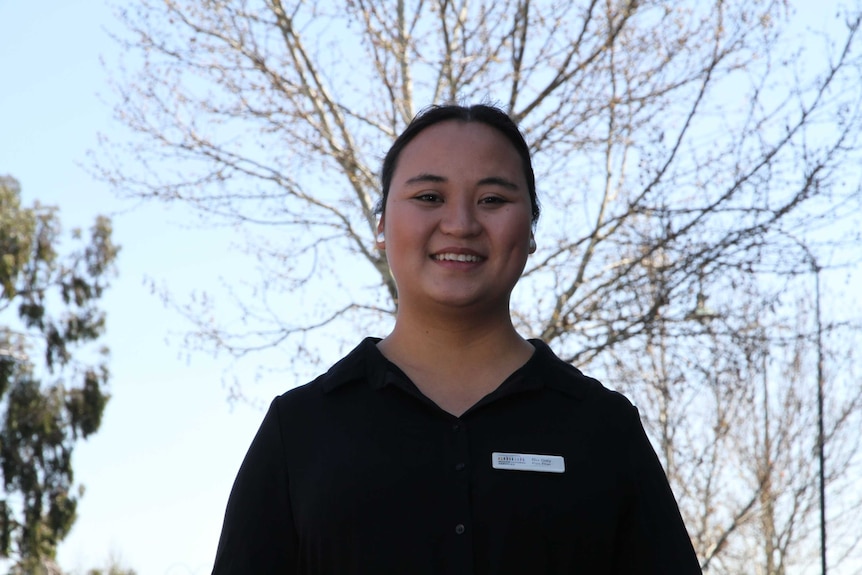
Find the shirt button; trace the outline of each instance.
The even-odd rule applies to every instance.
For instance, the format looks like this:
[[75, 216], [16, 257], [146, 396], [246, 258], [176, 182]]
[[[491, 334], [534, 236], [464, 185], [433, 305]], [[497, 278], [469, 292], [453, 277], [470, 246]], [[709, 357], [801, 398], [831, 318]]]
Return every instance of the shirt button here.
[[453, 432], [457, 432], [460, 431], [461, 428], [460, 424], [456, 423], [454, 425], [453, 423], [452, 430]]
[[462, 471], [465, 469], [466, 465], [466, 464], [462, 462], [458, 462], [454, 467], [456, 471]]
[[455, 531], [457, 535], [462, 535], [465, 531], [465, 527], [463, 524], [459, 524], [455, 526]]

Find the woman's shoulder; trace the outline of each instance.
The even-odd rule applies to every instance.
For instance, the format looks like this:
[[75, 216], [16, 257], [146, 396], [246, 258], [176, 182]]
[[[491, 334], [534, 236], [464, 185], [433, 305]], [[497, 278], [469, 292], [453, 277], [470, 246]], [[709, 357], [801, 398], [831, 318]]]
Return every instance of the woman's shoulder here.
[[368, 380], [370, 375], [377, 371], [376, 366], [379, 361], [379, 352], [375, 347], [380, 338], [366, 337], [355, 348], [335, 363], [325, 372], [319, 375], [309, 382], [289, 390], [276, 397], [274, 401], [280, 408], [299, 407], [319, 399], [343, 386]]
[[536, 348], [536, 372], [546, 386], [556, 390], [578, 401], [588, 402], [593, 406], [624, 413], [636, 412], [636, 409], [626, 396], [619, 392], [609, 388], [596, 378], [586, 375], [578, 368], [561, 358], [546, 344], [540, 340], [529, 340]]

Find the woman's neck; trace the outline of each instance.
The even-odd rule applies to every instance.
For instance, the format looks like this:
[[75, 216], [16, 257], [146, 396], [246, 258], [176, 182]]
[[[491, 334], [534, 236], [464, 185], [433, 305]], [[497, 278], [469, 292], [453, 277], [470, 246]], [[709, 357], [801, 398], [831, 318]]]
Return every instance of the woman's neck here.
[[525, 363], [535, 349], [516, 332], [508, 316], [495, 322], [446, 321], [439, 317], [433, 321], [415, 322], [400, 314], [391, 334], [378, 343], [381, 353], [400, 368], [414, 382], [421, 392], [443, 409], [458, 416], [500, 385], [509, 375]]
[[508, 308], [493, 312], [486, 310], [478, 312], [469, 309], [441, 310], [416, 310], [403, 305], [399, 310], [393, 331], [383, 340], [384, 348], [403, 350], [416, 360], [421, 362], [424, 351], [438, 357], [441, 352], [451, 356], [464, 355], [478, 358], [493, 357], [505, 349], [521, 347], [524, 341], [513, 326]]

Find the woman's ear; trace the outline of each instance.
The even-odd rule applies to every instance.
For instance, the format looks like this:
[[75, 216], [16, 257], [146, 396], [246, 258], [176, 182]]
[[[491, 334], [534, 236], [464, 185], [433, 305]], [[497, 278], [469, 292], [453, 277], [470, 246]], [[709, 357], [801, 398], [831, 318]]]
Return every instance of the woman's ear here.
[[375, 243], [376, 248], [380, 250], [385, 250], [384, 220], [383, 216], [380, 217], [377, 228], [377, 234], [376, 238]]

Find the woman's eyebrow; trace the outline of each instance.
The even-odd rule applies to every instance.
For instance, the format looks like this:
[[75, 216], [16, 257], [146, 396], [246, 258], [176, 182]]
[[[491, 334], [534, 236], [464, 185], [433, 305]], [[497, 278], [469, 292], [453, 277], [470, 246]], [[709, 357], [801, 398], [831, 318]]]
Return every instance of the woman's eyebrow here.
[[[520, 189], [517, 184], [506, 178], [498, 176], [490, 176], [479, 180], [477, 185], [481, 186], [485, 185], [498, 186], [511, 190], [516, 191]], [[428, 173], [421, 173], [406, 180], [405, 184], [408, 185], [426, 183], [446, 183], [448, 179], [439, 175]]]
[[496, 176], [482, 178], [478, 183], [478, 185], [494, 185], [499, 186], [515, 191], [519, 189], [519, 186], [510, 180], [505, 178]]
[[445, 177], [428, 173], [423, 173], [416, 176], [410, 178], [404, 183], [408, 184], [423, 183], [442, 183], [448, 181]]

